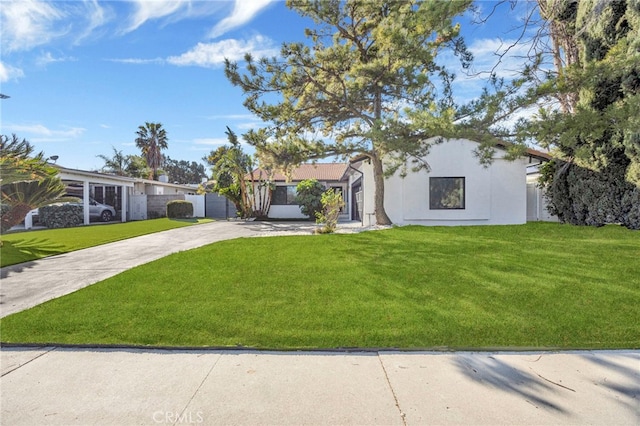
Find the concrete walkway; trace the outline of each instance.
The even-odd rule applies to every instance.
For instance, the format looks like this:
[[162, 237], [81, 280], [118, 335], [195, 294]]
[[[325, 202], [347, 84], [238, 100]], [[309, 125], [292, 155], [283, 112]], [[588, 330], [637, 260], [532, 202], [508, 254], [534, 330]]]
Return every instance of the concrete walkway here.
[[640, 425], [640, 354], [632, 351], [556, 353], [400, 353], [396, 352], [348, 353], [212, 351], [110, 350], [2, 348], [1, 355], [2, 374], [1, 425], [147, 425], [170, 424], [237, 425], [605, 425]]
[[[350, 353], [175, 350], [34, 348], [1, 348], [0, 353], [1, 425], [81, 425], [234, 424], [238, 425], [323, 424], [365, 425], [486, 424], [552, 425], [567, 424], [640, 425], [640, 351], [597, 351], [554, 353], [417, 353], [383, 352]], [[167, 255], [225, 239], [292, 232], [310, 232], [314, 225], [307, 223], [216, 222], [141, 237], [1, 269], [1, 316], [28, 308], [102, 280], [133, 267]]]

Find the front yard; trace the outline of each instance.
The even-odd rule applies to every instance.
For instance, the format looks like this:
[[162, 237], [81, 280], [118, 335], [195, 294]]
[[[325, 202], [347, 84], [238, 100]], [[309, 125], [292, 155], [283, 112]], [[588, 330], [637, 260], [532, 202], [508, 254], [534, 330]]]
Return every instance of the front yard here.
[[230, 240], [181, 253], [144, 265], [72, 294], [0, 320], [3, 343], [42, 343], [249, 347], [279, 349], [358, 347], [374, 348], [640, 348], [640, 233], [614, 226], [591, 228], [541, 223], [518, 226], [440, 227], [406, 227], [349, 235], [295, 236]]

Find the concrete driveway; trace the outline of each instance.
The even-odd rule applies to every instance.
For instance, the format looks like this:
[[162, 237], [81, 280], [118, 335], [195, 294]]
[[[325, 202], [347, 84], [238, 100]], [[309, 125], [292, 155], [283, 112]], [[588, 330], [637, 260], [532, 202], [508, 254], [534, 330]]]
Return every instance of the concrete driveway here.
[[138, 237], [33, 261], [0, 269], [0, 318], [32, 307], [44, 302], [67, 294], [115, 275], [126, 270], [163, 257], [176, 252], [192, 249], [223, 240], [261, 235], [301, 232], [310, 232], [315, 225], [310, 222], [289, 222], [285, 223], [267, 222], [220, 221], [193, 226], [185, 227]]

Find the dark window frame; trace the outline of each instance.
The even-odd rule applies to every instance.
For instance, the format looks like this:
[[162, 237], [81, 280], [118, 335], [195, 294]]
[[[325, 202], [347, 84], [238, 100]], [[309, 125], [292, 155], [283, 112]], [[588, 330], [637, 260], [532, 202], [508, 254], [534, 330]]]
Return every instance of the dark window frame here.
[[[429, 177], [429, 210], [466, 210], [466, 179], [462, 176], [456, 176], [454, 177]], [[444, 197], [448, 195], [450, 196], [452, 191], [456, 191], [460, 189], [462, 190], [461, 202], [457, 206], [451, 207], [447, 205], [447, 202], [443, 201]], [[461, 180], [461, 188], [457, 188], [459, 185], [458, 180]], [[446, 183], [448, 181], [451, 183]]]
[[[279, 185], [274, 188], [272, 196], [271, 205], [299, 205], [296, 201], [296, 186], [292, 185]], [[278, 192], [281, 192], [285, 190], [284, 194], [278, 194]]]

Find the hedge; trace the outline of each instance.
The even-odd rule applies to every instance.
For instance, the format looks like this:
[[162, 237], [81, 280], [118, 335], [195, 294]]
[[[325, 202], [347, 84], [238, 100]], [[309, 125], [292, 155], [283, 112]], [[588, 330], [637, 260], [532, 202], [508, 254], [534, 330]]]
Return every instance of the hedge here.
[[168, 218], [174, 218], [178, 219], [185, 218], [189, 218], [193, 217], [193, 211], [194, 213], [193, 205], [191, 202], [183, 200], [174, 200], [167, 203], [166, 210]]

